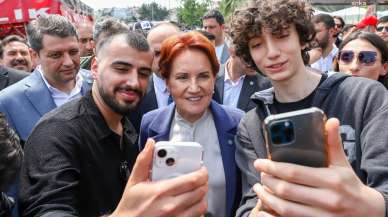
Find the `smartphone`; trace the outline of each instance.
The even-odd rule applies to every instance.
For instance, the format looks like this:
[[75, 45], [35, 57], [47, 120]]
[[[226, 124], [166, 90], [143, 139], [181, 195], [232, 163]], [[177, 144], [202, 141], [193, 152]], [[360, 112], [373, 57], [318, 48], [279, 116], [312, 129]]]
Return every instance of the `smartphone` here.
[[151, 173], [151, 179], [154, 181], [167, 179], [175, 177], [195, 171], [201, 168], [203, 164], [203, 147], [199, 143], [195, 142], [184, 142], [166, 141], [156, 142], [153, 157], [153, 163]]
[[318, 108], [313, 107], [311, 108], [268, 116], [264, 121], [264, 133], [266, 142], [268, 158], [274, 161], [291, 163], [313, 167], [328, 167], [328, 162], [325, 131], [324, 126], [326, 121], [326, 117], [323, 111]]

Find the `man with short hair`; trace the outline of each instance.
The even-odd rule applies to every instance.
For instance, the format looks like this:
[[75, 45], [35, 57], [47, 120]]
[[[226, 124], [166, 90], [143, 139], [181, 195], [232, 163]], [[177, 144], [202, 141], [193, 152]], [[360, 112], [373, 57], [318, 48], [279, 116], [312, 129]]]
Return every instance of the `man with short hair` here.
[[335, 24], [334, 20], [330, 15], [326, 14], [319, 14], [312, 17], [312, 22], [316, 31], [315, 40], [318, 46], [318, 49], [321, 49], [321, 55], [319, 59], [311, 64], [311, 67], [319, 70], [323, 72], [327, 72], [332, 70], [332, 63], [338, 52], [338, 49], [335, 44], [336, 37], [335, 36]]
[[[120, 22], [120, 21], [113, 18], [106, 18], [108, 19], [103, 19], [102, 21], [95, 23], [93, 30], [93, 41], [95, 46], [105, 38], [111, 35], [128, 32], [129, 31], [129, 27], [125, 24]], [[91, 69], [91, 63], [95, 56], [94, 53], [93, 55], [86, 57], [81, 57], [81, 68], [89, 70]], [[86, 82], [92, 83], [92, 81], [90, 73], [88, 74], [84, 74], [83, 77], [88, 81]]]
[[379, 18], [376, 31], [377, 35], [378, 35], [384, 40], [388, 47], [388, 16], [384, 16], [380, 18]]
[[269, 80], [257, 72], [251, 69], [236, 55], [234, 46], [230, 44], [229, 48], [229, 59], [225, 64], [220, 66], [220, 70], [217, 74], [216, 87], [217, 94], [219, 94], [220, 100], [222, 104], [238, 108], [246, 112], [250, 110], [255, 107], [255, 103], [250, 99], [251, 95], [258, 91], [266, 89], [271, 87]]
[[92, 70], [95, 80], [91, 92], [81, 98], [71, 102], [45, 115], [34, 129], [25, 146], [25, 160], [22, 167], [21, 176], [21, 208], [23, 216], [110, 216], [114, 217], [127, 216], [137, 217], [150, 216], [201, 216], [206, 210], [206, 197], [208, 176], [205, 168], [195, 172], [179, 177], [157, 182], [149, 181], [149, 177], [153, 153], [153, 143], [152, 139], [147, 142], [145, 150], [136, 158], [138, 151], [136, 143], [137, 135], [126, 115], [135, 109], [146, 90], [151, 70], [153, 55], [143, 35], [134, 32], [110, 36], [97, 45], [96, 57], [92, 64]]
[[159, 63], [161, 46], [163, 41], [169, 37], [174, 35], [179, 34], [180, 30], [177, 26], [171, 23], [163, 23], [156, 26], [150, 30], [147, 36], [147, 41], [150, 47], [154, 54], [154, 57], [152, 65], [152, 74], [146, 93], [144, 97], [141, 101], [139, 107], [130, 116], [132, 124], [134, 125], [136, 130], [139, 130], [142, 116], [149, 111], [166, 106], [173, 101], [167, 88], [165, 81], [160, 74], [159, 69]]
[[2, 40], [0, 44], [0, 61], [4, 66], [27, 72], [32, 72], [32, 61], [29, 47], [25, 39], [17, 35], [9, 35]]
[[212, 33], [215, 37], [216, 55], [221, 64], [225, 64], [225, 63], [229, 57], [228, 48], [226, 42], [225, 44], [224, 32], [225, 28], [224, 19], [223, 15], [217, 10], [210, 10], [202, 17], [202, 21], [203, 29], [208, 32]]
[[77, 31], [79, 39], [80, 55], [80, 57], [92, 56], [94, 53], [93, 31], [93, 23], [90, 21], [85, 20], [85, 21], [78, 24], [77, 27]]
[[78, 73], [80, 60], [77, 33], [73, 24], [64, 17], [57, 15], [48, 15], [46, 16], [41, 16], [36, 20], [32, 21], [27, 28], [29, 42], [33, 50], [37, 53], [40, 64], [31, 75], [0, 92], [0, 111], [5, 114], [9, 123], [15, 130], [22, 141], [26, 140], [32, 129], [37, 122], [44, 114], [61, 105], [73, 99], [81, 97], [90, 87], [86, 84]]

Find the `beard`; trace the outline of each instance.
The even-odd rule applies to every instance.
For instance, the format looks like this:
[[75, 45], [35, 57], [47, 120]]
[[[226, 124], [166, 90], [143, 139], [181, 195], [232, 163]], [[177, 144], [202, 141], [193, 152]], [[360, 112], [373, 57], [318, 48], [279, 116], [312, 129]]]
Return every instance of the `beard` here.
[[[139, 103], [140, 99], [144, 94], [144, 92], [139, 88], [135, 88], [128, 86], [115, 87], [113, 91], [113, 94], [109, 94], [102, 86], [98, 85], [97, 84], [99, 93], [102, 99], [114, 112], [119, 114], [122, 115], [126, 115], [128, 114], [135, 109], [136, 109]], [[138, 100], [137, 100], [130, 102], [125, 101], [121, 104], [115, 97], [115, 93], [121, 90], [127, 91], [131, 91], [135, 92], [138, 96]]]

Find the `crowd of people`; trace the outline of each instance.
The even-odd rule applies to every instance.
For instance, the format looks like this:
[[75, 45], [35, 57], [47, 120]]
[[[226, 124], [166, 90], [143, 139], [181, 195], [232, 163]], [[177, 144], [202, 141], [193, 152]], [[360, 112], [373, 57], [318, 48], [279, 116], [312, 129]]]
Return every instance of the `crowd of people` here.
[[[165, 22], [145, 29], [133, 29], [113, 18], [107, 18], [93, 24], [89, 22], [74, 24], [61, 15], [42, 15], [27, 25], [27, 38], [11, 34], [0, 41], [0, 216], [139, 216], [287, 217], [322, 217], [326, 216], [371, 217], [388, 217], [388, 134], [383, 129], [388, 123], [388, 17], [367, 16], [357, 24], [346, 24], [341, 17], [324, 14], [314, 15], [314, 10], [308, 2], [303, 0], [253, 0], [234, 11], [227, 23], [220, 11], [210, 9], [202, 18], [203, 30], [182, 31], [174, 22]], [[325, 125], [328, 166], [317, 168], [269, 160], [263, 128], [264, 119], [270, 115], [299, 110], [317, 106], [324, 111], [328, 119]], [[203, 146], [203, 165], [199, 170], [161, 181], [150, 180], [154, 146], [157, 141], [186, 141], [197, 142]]]

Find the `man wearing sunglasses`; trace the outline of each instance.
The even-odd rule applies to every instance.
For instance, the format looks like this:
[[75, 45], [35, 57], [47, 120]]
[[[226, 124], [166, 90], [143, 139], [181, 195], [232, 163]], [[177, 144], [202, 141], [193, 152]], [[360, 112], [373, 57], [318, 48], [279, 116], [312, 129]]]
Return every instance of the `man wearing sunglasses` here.
[[379, 35], [385, 42], [388, 46], [388, 16], [384, 16], [380, 18], [379, 18], [377, 26], [377, 35]]

